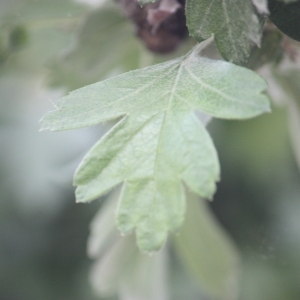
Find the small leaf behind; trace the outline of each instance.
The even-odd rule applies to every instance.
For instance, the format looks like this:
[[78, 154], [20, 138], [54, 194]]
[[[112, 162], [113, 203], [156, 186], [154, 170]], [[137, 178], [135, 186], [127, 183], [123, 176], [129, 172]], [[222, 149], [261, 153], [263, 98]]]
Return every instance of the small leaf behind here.
[[190, 33], [196, 40], [201, 41], [208, 38], [213, 35], [218, 49], [223, 58], [237, 64], [244, 64], [247, 60], [250, 54], [250, 49], [249, 40], [258, 45], [260, 44], [261, 32], [261, 24], [258, 16], [250, 0], [186, 0], [186, 9], [187, 23]]
[[194, 196], [190, 195], [188, 203], [187, 218], [179, 235], [172, 238], [176, 251], [183, 264], [205, 290], [211, 295], [218, 297], [218, 299], [228, 299], [232, 300], [236, 299], [238, 283], [238, 264], [239, 256], [235, 247], [227, 236], [216, 222], [205, 203]]

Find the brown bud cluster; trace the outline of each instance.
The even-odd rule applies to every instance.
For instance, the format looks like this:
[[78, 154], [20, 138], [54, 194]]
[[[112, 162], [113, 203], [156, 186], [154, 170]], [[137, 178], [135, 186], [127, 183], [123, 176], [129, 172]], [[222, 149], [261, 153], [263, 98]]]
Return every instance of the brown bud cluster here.
[[188, 30], [186, 26], [186, 20], [184, 10], [185, 0], [161, 0], [157, 2], [145, 5], [141, 8], [137, 1], [138, 0], [119, 0], [125, 14], [135, 24], [137, 36], [142, 39], [147, 48], [151, 51], [156, 53], [165, 54], [174, 51], [177, 47], [188, 35]]

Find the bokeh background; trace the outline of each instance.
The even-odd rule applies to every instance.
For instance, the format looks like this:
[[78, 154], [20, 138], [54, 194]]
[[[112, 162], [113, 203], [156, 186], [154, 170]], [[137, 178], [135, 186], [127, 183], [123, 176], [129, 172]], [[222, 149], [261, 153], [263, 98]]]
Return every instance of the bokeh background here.
[[[46, 0], [0, 0], [0, 236], [0, 300], [53, 300], [103, 299], [92, 288], [89, 281], [90, 266], [94, 263], [87, 258], [86, 249], [90, 222], [104, 201], [95, 201], [89, 205], [75, 204], [72, 176], [76, 167], [87, 150], [108, 129], [108, 125], [67, 132], [39, 132], [39, 119], [53, 107], [52, 103], [71, 90], [120, 73], [167, 59], [151, 55], [135, 37], [133, 27], [118, 10], [102, 8], [100, 1]], [[241, 253], [240, 300], [300, 300], [300, 176], [297, 161], [300, 130], [298, 126], [300, 113], [300, 68], [290, 81], [295, 80], [295, 85], [290, 84], [286, 89], [294, 97], [293, 120], [288, 105], [273, 105], [273, 113], [248, 121], [211, 121], [209, 128], [219, 154], [222, 170], [222, 178], [214, 201], [210, 206], [222, 226], [226, 229]], [[197, 283], [180, 264], [175, 257], [171, 257], [172, 265], [169, 286], [171, 293], [170, 299], [203, 299]], [[178, 55], [189, 45], [183, 45], [174, 56]], [[104, 299], [118, 299], [113, 296]]]

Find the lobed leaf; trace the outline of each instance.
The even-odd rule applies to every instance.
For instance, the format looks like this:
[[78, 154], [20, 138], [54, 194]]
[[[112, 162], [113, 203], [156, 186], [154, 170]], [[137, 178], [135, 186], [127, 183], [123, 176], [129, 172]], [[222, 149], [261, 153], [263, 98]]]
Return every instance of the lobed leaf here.
[[80, 89], [61, 99], [56, 106], [56, 110], [44, 116], [42, 129], [63, 130], [94, 125], [111, 119], [122, 118], [90, 151], [84, 158], [75, 175], [76, 195], [78, 202], [89, 202], [101, 196], [120, 183], [124, 183], [117, 210], [117, 224], [122, 233], [126, 234], [136, 229], [138, 246], [144, 251], [156, 251], [164, 244], [168, 231], [177, 232], [183, 221], [185, 210], [185, 197], [183, 183], [202, 197], [211, 199], [216, 189], [216, 182], [219, 178], [219, 163], [213, 143], [203, 125], [193, 112], [197, 110], [215, 117], [229, 119], [240, 119], [253, 117], [269, 110], [269, 100], [262, 93], [266, 88], [266, 83], [254, 72], [223, 61], [216, 61], [197, 56], [197, 48], [182, 57], [146, 68], [130, 72]]
[[258, 45], [260, 44], [261, 32], [261, 24], [258, 16], [252, 4], [251, 0], [186, 0], [186, 7], [187, 25], [191, 35], [200, 42], [214, 35], [215, 41], [218, 49], [223, 58], [229, 61], [239, 64], [244, 64], [247, 60], [250, 54], [250, 49], [249, 40]]

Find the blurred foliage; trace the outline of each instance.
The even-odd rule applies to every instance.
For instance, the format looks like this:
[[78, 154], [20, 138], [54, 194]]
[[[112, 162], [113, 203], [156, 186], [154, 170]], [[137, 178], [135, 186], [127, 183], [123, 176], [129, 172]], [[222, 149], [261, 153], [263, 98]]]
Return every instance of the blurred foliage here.
[[[165, 57], [154, 57], [142, 48], [135, 38], [131, 27], [114, 7], [105, 13], [71, 0], [0, 0], [0, 138], [1, 142], [0, 155], [0, 300], [62, 299], [117, 299], [113, 297], [101, 298], [95, 295], [88, 282], [90, 263], [86, 257], [86, 243], [89, 233], [88, 226], [95, 212], [102, 209], [101, 202], [85, 205], [75, 204], [71, 182], [72, 174], [85, 151], [107, 130], [101, 127], [66, 133], [38, 133], [39, 128], [38, 119], [67, 91], [122, 72], [169, 58]], [[282, 45], [288, 55], [274, 66], [277, 76], [261, 71], [270, 84], [270, 93], [276, 104], [272, 113], [250, 121], [238, 122], [212, 121], [209, 127], [219, 153], [222, 167], [222, 178], [215, 198], [210, 207], [234, 241], [241, 252], [241, 265], [240, 300], [299, 300], [300, 296], [300, 241], [300, 176], [295, 157], [299, 157], [299, 94], [299, 63], [295, 56], [294, 46], [299, 49], [299, 42], [293, 45], [284, 39]], [[178, 254], [171, 247], [168, 258], [170, 299], [212, 299], [205, 295], [199, 282], [187, 268]], [[277, 52], [266, 50], [278, 60]], [[106, 31], [105, 22], [109, 24], [110, 36]], [[190, 40], [179, 52], [189, 47]]]
[[300, 25], [300, 5], [299, 1], [292, 0], [281, 2], [278, 0], [268, 0], [268, 6], [270, 13], [270, 18], [279, 29], [284, 33], [295, 40], [300, 41], [300, 33], [299, 29]]
[[28, 40], [28, 35], [26, 29], [21, 25], [16, 25], [12, 27], [11, 27], [7, 25], [2, 25], [0, 29], [0, 64], [4, 62], [9, 56], [11, 54], [15, 51], [25, 46]]
[[140, 48], [138, 42], [132, 33], [133, 29], [121, 14], [121, 12], [114, 7], [107, 7], [101, 8], [92, 12], [85, 18], [83, 23], [79, 27], [74, 46], [51, 64], [51, 72], [49, 78], [51, 86], [64, 86], [73, 89], [104, 79], [108, 76], [116, 75], [123, 72], [138, 68], [139, 64]]

